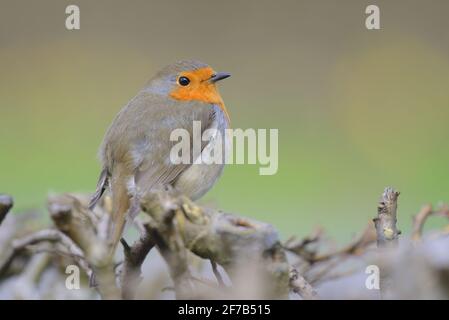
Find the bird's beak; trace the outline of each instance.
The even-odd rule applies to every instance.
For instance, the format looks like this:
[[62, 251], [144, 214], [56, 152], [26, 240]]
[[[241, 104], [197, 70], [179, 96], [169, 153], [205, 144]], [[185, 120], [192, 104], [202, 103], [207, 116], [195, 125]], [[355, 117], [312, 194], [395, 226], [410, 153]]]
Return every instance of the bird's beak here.
[[229, 73], [223, 72], [219, 72], [215, 74], [208, 80], [212, 83], [214, 83], [216, 82], [227, 78], [231, 76]]

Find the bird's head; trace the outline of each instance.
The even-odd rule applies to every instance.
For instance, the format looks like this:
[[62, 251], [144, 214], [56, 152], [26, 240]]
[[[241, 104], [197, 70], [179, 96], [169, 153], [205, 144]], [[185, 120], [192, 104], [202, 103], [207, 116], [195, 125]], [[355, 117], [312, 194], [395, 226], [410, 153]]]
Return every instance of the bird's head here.
[[211, 104], [217, 104], [223, 111], [229, 119], [228, 113], [222, 99], [216, 86], [216, 82], [229, 77], [230, 73], [220, 72], [216, 72], [208, 65], [198, 61], [187, 60], [183, 60], [167, 66], [157, 73], [155, 77], [149, 82], [148, 87], [152, 92], [169, 95], [171, 98], [182, 101], [198, 101]]

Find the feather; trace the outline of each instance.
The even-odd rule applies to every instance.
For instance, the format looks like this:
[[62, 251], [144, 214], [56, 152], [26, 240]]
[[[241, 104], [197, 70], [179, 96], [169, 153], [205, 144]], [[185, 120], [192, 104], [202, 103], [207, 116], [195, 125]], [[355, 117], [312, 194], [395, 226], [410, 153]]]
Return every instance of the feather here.
[[108, 186], [108, 171], [105, 169], [103, 169], [100, 174], [97, 185], [96, 190], [91, 199], [88, 208], [92, 211]]

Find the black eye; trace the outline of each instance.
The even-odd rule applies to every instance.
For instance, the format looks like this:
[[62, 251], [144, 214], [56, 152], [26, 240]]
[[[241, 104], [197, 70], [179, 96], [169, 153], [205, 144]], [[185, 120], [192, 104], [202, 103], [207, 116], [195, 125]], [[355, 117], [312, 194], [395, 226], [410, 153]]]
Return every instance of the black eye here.
[[182, 86], [187, 86], [190, 82], [190, 81], [187, 77], [181, 76], [178, 80], [179, 84]]

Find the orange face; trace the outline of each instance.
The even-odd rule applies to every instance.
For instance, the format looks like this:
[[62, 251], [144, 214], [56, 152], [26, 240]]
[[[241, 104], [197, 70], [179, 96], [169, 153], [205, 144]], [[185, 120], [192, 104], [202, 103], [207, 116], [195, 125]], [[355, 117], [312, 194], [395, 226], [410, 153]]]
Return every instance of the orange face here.
[[213, 69], [209, 67], [206, 67], [191, 71], [182, 72], [177, 79], [178, 86], [170, 94], [171, 97], [178, 100], [186, 101], [197, 100], [205, 103], [216, 104], [222, 109], [229, 121], [229, 116], [227, 110], [214, 82], [210, 81], [215, 73]]

